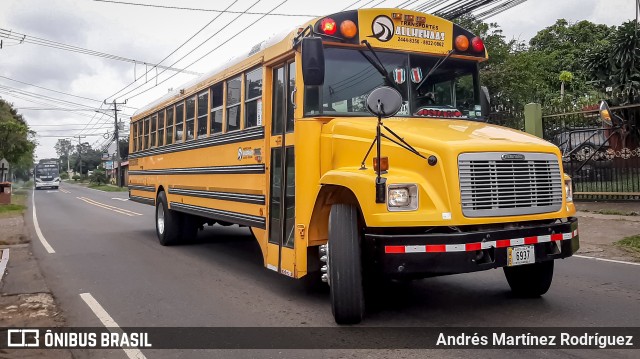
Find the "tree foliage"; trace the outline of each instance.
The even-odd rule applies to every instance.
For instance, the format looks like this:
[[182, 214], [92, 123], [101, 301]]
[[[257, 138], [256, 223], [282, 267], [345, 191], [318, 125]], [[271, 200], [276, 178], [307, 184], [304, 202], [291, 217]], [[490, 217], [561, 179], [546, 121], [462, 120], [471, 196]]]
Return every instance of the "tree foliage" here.
[[28, 125], [22, 116], [13, 108], [12, 104], [0, 99], [0, 158], [6, 158], [12, 165], [13, 171], [16, 176], [24, 179], [28, 179], [28, 174], [34, 159], [34, 151], [36, 146], [35, 133], [29, 129]]

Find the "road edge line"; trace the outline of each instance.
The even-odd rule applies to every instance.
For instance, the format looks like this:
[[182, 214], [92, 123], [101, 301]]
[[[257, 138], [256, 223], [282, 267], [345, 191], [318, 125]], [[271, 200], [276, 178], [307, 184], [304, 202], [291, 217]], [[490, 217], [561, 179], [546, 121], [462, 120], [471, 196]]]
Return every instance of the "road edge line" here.
[[[81, 299], [85, 302], [100, 321], [110, 332], [117, 332], [121, 333], [122, 331], [119, 325], [115, 321], [93, 296], [89, 293], [81, 293], [80, 295]], [[130, 359], [146, 359], [146, 356], [137, 348], [121, 348]]]
[[51, 254], [55, 253], [55, 251], [51, 245], [50, 245], [43, 235], [39, 226], [37, 218], [35, 202], [35, 189], [32, 194], [32, 202], [33, 212], [32, 212], [34, 227], [38, 238], [49, 254]]
[[608, 259], [604, 258], [594, 257], [579, 255], [573, 255], [573, 256], [578, 258], [589, 259], [599, 261], [609, 262], [614, 263], [631, 265], [640, 266], [640, 263], [624, 261]]

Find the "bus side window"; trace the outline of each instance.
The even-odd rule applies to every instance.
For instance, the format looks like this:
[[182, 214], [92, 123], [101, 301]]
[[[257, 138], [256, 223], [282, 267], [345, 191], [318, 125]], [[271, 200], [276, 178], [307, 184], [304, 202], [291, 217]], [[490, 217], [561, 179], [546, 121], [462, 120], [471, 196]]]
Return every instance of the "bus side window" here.
[[149, 147], [149, 140], [150, 126], [150, 122], [149, 124], [150, 119], [148, 118], [147, 117], [144, 121], [144, 141], [143, 145], [145, 149], [148, 149]]
[[155, 115], [151, 117], [151, 121], [150, 140], [150, 148], [155, 148], [157, 141], [156, 143], [157, 119], [157, 115], [156, 117]]
[[185, 141], [193, 140], [195, 138], [194, 134], [195, 111], [195, 106], [196, 98], [194, 95], [193, 97], [186, 99], [186, 121], [185, 125], [186, 137]]
[[174, 131], [173, 127], [174, 121], [174, 108], [173, 106], [166, 108], [166, 120], [167, 124], [166, 135], [166, 144], [168, 145], [173, 143], [174, 135]]
[[210, 134], [217, 134], [222, 132], [223, 118], [223, 83], [219, 83], [211, 86], [211, 123]]
[[159, 147], [164, 145], [164, 139], [165, 119], [165, 114], [164, 110], [161, 110], [158, 114], [158, 125], [157, 135], [158, 133], [157, 142], [157, 146]]
[[208, 108], [208, 101], [209, 95], [208, 91], [199, 94], [197, 100], [197, 138], [204, 138], [207, 134], [209, 113]]
[[142, 151], [143, 149], [142, 143], [143, 131], [143, 121], [141, 120], [140, 119], [137, 123], [137, 149], [138, 151]]
[[292, 102], [294, 94], [295, 89], [296, 75], [295, 63], [293, 62], [288, 65], [288, 81], [287, 96], [286, 100], [287, 102], [287, 112], [286, 125], [285, 132], [294, 132], [294, 103]]
[[184, 103], [180, 103], [175, 106], [175, 143], [179, 143], [183, 142], [184, 124]]
[[262, 126], [262, 68], [259, 68], [247, 73], [245, 79], [245, 87], [246, 91], [245, 96], [245, 123], [244, 128], [259, 126]]
[[132, 148], [132, 152], [136, 152], [137, 150], [137, 122], [135, 123], [133, 123], [129, 126], [132, 128], [130, 128]]
[[227, 125], [226, 132], [240, 129], [240, 111], [241, 89], [241, 78], [239, 75], [238, 77], [231, 79], [227, 81]]

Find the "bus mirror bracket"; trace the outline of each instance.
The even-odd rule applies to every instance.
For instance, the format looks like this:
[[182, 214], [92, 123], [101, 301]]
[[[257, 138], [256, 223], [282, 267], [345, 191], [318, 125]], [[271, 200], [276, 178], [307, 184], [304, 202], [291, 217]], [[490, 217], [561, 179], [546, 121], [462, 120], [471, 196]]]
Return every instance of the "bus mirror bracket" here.
[[313, 36], [314, 37], [304, 37], [301, 41], [302, 63], [303, 80], [305, 85], [314, 86], [318, 86], [323, 85], [324, 81], [325, 68], [325, 64], [323, 44], [321, 38]]

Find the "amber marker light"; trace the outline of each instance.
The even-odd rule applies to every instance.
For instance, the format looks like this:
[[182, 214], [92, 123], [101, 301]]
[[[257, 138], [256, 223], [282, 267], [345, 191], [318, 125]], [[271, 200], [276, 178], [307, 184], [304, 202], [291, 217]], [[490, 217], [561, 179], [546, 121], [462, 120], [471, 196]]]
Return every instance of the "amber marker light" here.
[[464, 35], [460, 35], [456, 37], [455, 42], [455, 46], [457, 50], [462, 51], [466, 51], [469, 47], [469, 39]]
[[334, 20], [330, 18], [326, 18], [321, 21], [320, 26], [321, 30], [327, 35], [331, 35], [335, 34], [337, 30], [337, 26], [335, 20]]
[[405, 22], [406, 21], [412, 22], [414, 20], [414, 16], [412, 15], [405, 15], [404, 18]]
[[350, 39], [354, 37], [357, 33], [357, 27], [355, 23], [353, 21], [349, 20], [344, 20], [340, 25], [340, 31], [343, 36]]
[[392, 17], [394, 20], [398, 20], [402, 19], [402, 14], [398, 13], [392, 13]]
[[[389, 162], [388, 157], [384, 156], [380, 158], [380, 163], [381, 171], [388, 171], [389, 167]], [[373, 158], [373, 163], [374, 171], [376, 171], [377, 173], [378, 167], [378, 158], [376, 157]]]

